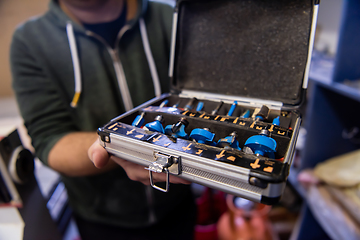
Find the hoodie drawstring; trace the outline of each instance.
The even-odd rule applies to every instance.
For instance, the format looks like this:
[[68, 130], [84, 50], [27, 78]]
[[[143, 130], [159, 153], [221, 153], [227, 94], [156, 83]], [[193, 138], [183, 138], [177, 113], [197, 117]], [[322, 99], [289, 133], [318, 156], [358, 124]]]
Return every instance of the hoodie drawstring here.
[[151, 51], [147, 33], [145, 23], [143, 19], [139, 19], [140, 29], [140, 31], [144, 48], [147, 59], [151, 74], [153, 82], [154, 88], [154, 92], [156, 97], [159, 97], [161, 94], [161, 88], [159, 79], [158, 74], [156, 68], [155, 62]]
[[[76, 108], [79, 100], [82, 89], [81, 78], [81, 72], [78, 54], [77, 47], [75, 39], [73, 27], [70, 21], [66, 25], [67, 38], [68, 38], [74, 71], [75, 91], [71, 104], [70, 103], [71, 107]], [[151, 74], [154, 87], [154, 92], [156, 97], [159, 97], [161, 94], [161, 87], [156, 67], [154, 59], [151, 51], [145, 24], [143, 18], [139, 19], [140, 29], [141, 36], [147, 60]]]
[[78, 54], [77, 47], [74, 34], [73, 27], [70, 21], [66, 25], [66, 30], [69, 43], [72, 60], [74, 72], [75, 88], [75, 93], [72, 100], [71, 105], [71, 107], [75, 108], [76, 107], [82, 90], [81, 79], [81, 75], [79, 59]]

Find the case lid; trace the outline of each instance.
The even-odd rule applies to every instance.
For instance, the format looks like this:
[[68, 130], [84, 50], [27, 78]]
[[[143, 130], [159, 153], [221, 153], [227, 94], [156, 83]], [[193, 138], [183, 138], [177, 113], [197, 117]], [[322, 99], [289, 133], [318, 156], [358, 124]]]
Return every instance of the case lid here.
[[317, 3], [312, 0], [178, 0], [174, 16], [173, 42], [170, 69], [173, 87], [178, 90], [187, 90], [214, 93], [260, 99], [278, 101], [288, 105], [296, 105], [300, 103], [303, 96], [302, 92], [307, 86], [308, 70], [310, 63], [317, 13]]

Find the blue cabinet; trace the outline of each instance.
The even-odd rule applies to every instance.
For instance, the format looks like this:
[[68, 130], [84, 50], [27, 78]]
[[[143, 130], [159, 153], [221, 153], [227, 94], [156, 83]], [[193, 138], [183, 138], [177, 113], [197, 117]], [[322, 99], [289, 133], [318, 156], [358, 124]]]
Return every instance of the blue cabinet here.
[[[335, 156], [343, 154], [360, 148], [360, 41], [360, 0], [345, 0], [343, 3], [343, 9], [338, 42], [337, 53], [334, 62], [333, 72], [325, 74], [332, 77], [323, 78], [310, 75], [308, 94], [308, 99], [304, 121], [304, 126], [307, 132], [304, 146], [301, 152], [301, 158], [300, 165], [292, 172], [295, 176], [288, 177], [291, 183], [296, 185], [296, 174], [303, 169], [308, 168], [312, 168], [317, 164]], [[307, 205], [305, 196], [302, 212], [298, 224], [298, 228], [292, 239], [330, 239], [316, 219]], [[318, 67], [315, 61], [312, 67]]]

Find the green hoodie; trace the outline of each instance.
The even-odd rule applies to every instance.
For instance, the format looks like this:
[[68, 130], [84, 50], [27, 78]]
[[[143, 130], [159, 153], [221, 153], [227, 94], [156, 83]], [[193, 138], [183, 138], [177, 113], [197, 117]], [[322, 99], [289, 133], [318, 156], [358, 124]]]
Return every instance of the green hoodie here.
[[[54, 0], [49, 3], [49, 11], [43, 16], [33, 19], [18, 27], [14, 34], [11, 49], [11, 63], [13, 78], [13, 85], [20, 110], [38, 158], [46, 164], [49, 152], [56, 142], [66, 134], [78, 131], [93, 131], [132, 106], [136, 106], [154, 97], [154, 87], [151, 73], [139, 28], [139, 19], [144, 19], [150, 47], [163, 92], [169, 91], [168, 67], [172, 18], [172, 10], [170, 6], [154, 2], [138, 0], [138, 10], [135, 19], [128, 20], [124, 27], [129, 28], [122, 36], [115, 49], [106, 46], [103, 41], [74, 22], [61, 10], [57, 2]], [[109, 224], [120, 225], [126, 227], [148, 226], [153, 222], [162, 218], [169, 211], [175, 208], [191, 195], [189, 186], [173, 184], [170, 193], [164, 193], [152, 189], [140, 183], [129, 180], [124, 170], [120, 168], [101, 175], [85, 177], [62, 177], [67, 189], [70, 203], [74, 211], [86, 219]], [[73, 108], [70, 104], [75, 94], [74, 65], [78, 64], [82, 88], [77, 107]], [[124, 104], [124, 92], [119, 87], [125, 83], [117, 81], [120, 72], [121, 78], [126, 80], [131, 98], [130, 104]], [[78, 60], [74, 59], [74, 52], [71, 52], [69, 44], [74, 39]], [[73, 29], [74, 38], [69, 37], [66, 29], [70, 24]], [[120, 64], [113, 62], [119, 60]]]

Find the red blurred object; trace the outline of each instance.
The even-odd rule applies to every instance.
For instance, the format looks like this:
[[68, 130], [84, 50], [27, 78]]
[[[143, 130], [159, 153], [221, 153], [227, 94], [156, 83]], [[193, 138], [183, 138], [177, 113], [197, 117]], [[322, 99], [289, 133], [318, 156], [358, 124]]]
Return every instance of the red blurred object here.
[[266, 205], [252, 202], [248, 200], [236, 197], [232, 195], [227, 195], [226, 202], [228, 207], [228, 211], [222, 215], [218, 222], [217, 227], [218, 234], [219, 240], [234, 240], [238, 239], [245, 240], [269, 240], [274, 239], [273, 235], [274, 236], [268, 216], [269, 211], [271, 210], [271, 206]]
[[226, 212], [227, 208], [226, 203], [225, 193], [215, 190], [209, 189], [211, 188], [206, 188], [201, 197], [196, 200], [197, 208], [197, 223], [195, 227], [195, 240], [218, 240], [217, 231], [217, 223], [221, 215]]

